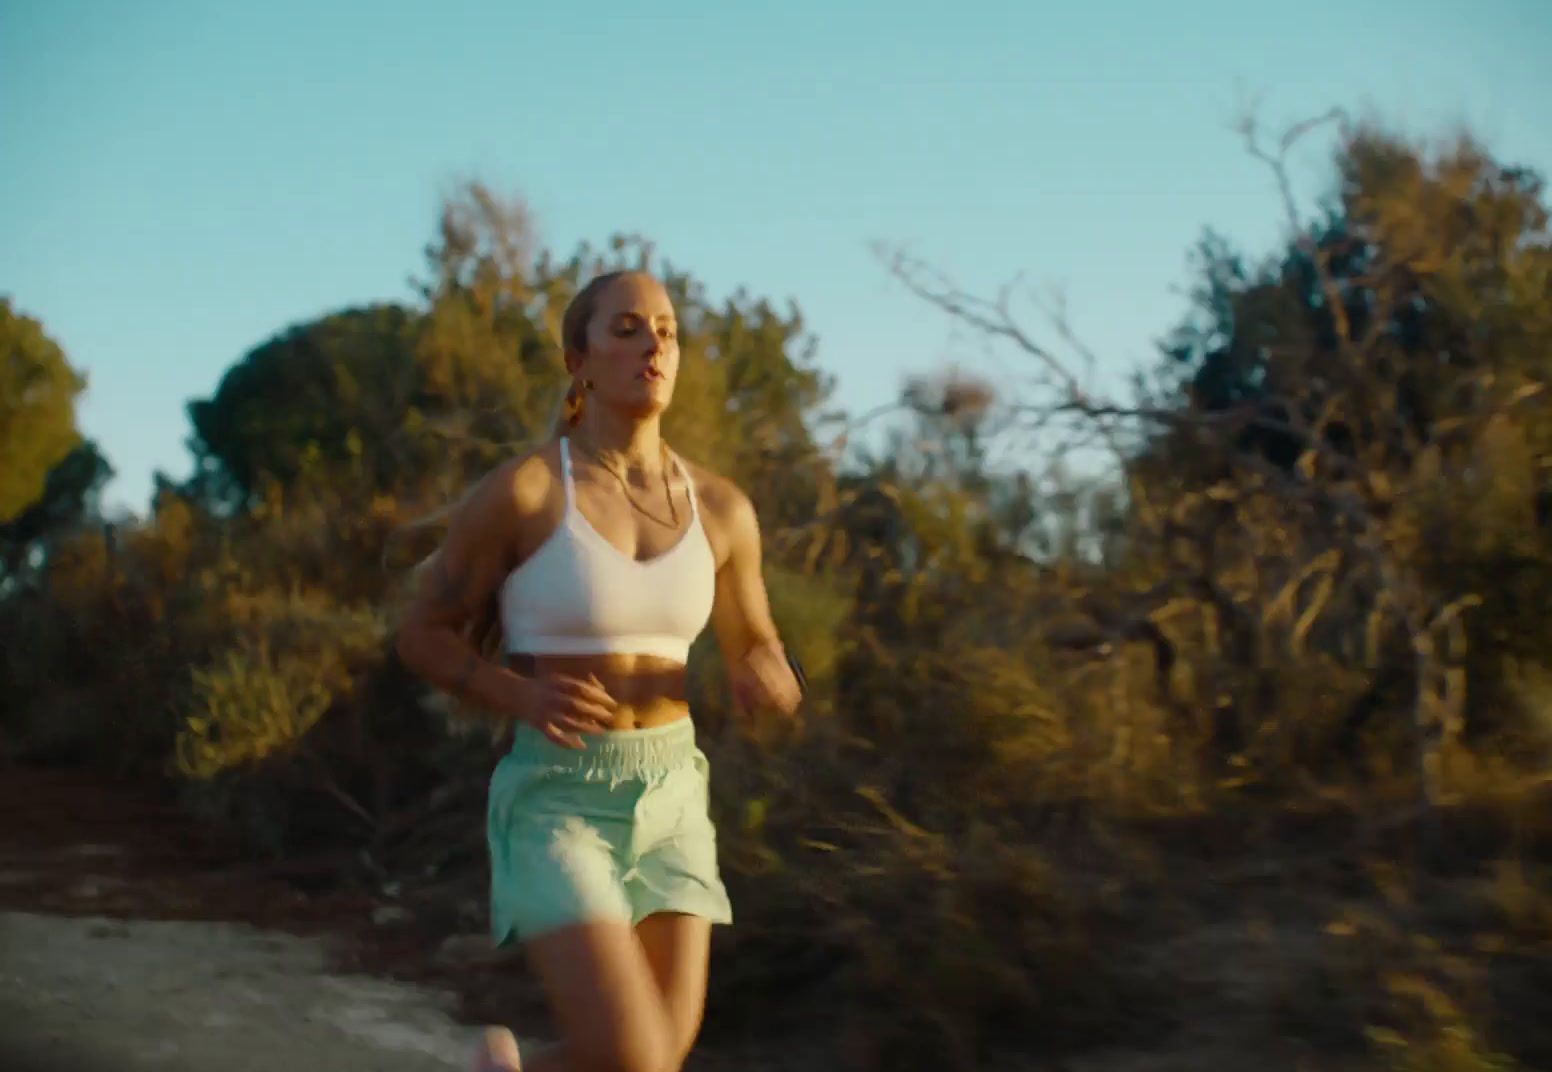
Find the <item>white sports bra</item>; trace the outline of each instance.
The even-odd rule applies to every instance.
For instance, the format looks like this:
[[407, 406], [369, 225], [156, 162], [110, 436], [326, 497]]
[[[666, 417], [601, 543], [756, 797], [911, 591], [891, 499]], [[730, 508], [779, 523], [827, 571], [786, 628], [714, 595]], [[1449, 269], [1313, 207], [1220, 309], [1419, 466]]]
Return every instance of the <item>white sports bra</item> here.
[[628, 653], [658, 656], [685, 663], [690, 646], [709, 620], [714, 596], [715, 559], [701, 523], [692, 480], [676, 456], [673, 461], [685, 479], [692, 514], [689, 526], [670, 550], [641, 562], [620, 551], [597, 532], [576, 507], [568, 440], [563, 436], [559, 442], [565, 506], [560, 523], [544, 543], [505, 578], [497, 596], [507, 652], [541, 655]]

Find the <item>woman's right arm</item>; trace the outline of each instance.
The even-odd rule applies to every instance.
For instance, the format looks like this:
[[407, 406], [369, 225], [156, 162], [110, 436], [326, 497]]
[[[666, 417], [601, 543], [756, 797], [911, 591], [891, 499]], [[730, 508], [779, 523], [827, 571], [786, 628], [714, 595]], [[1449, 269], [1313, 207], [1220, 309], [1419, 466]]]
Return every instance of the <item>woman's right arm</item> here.
[[498, 719], [530, 722], [554, 742], [570, 747], [583, 746], [576, 734], [600, 731], [610, 718], [614, 702], [596, 685], [568, 678], [531, 679], [485, 659], [464, 632], [464, 626], [483, 612], [512, 566], [512, 548], [522, 543], [523, 529], [542, 518], [550, 480], [543, 462], [536, 457], [505, 465], [489, 474], [451, 515], [446, 539], [431, 557], [397, 631], [395, 648], [402, 662], [422, 679]]

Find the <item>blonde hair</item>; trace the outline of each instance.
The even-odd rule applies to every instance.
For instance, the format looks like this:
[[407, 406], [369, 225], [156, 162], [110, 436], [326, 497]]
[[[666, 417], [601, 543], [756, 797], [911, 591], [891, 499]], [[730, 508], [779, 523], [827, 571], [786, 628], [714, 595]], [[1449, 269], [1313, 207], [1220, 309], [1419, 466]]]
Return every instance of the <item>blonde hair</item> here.
[[[611, 284], [620, 279], [645, 273], [629, 270], [615, 270], [598, 275], [582, 287], [566, 306], [561, 323], [561, 341], [564, 353], [586, 354], [588, 345], [587, 334], [600, 298]], [[584, 404], [584, 393], [574, 376], [562, 398], [558, 413], [552, 427], [552, 438], [558, 438], [577, 425], [581, 420]]]

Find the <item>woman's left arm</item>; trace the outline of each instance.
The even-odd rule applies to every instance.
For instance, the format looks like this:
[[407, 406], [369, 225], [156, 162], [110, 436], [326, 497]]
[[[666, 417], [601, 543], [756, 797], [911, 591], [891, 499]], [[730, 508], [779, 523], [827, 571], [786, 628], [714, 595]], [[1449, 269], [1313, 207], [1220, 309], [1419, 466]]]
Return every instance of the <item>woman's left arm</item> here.
[[724, 482], [722, 519], [728, 554], [716, 575], [712, 622], [735, 699], [746, 713], [766, 707], [790, 717], [802, 700], [802, 688], [790, 665], [773, 620], [762, 573], [761, 536], [756, 513], [748, 496], [728, 482]]

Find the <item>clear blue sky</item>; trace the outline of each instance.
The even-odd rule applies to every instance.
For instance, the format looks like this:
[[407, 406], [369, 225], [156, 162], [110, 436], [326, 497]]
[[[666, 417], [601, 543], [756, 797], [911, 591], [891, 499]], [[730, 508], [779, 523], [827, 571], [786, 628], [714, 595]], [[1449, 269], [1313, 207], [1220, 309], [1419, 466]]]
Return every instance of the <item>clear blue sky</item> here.
[[[643, 233], [719, 296], [739, 287], [803, 308], [844, 407], [855, 413], [892, 398], [904, 376], [977, 351], [887, 277], [867, 248], [874, 239], [904, 243], [974, 287], [988, 288], [1015, 273], [1067, 287], [1076, 324], [1115, 372], [1150, 358], [1152, 344], [1180, 315], [1188, 249], [1209, 224], [1259, 253], [1280, 233], [1269, 176], [1245, 156], [1228, 126], [1243, 99], [1259, 93], [1274, 124], [1340, 105], [1424, 134], [1466, 123], [1499, 155], [1552, 172], [1552, 4], [1544, 0], [1311, 0], [1298, 4], [1231, 2], [783, 3], [359, 3], [0, 0], [0, 291], [42, 322], [91, 381], [79, 418], [119, 471], [107, 501], [144, 511], [153, 469], [187, 474], [185, 401], [209, 394], [231, 362], [286, 325], [357, 302], [408, 298], [442, 193], [463, 174], [529, 200], [546, 246], [562, 253], [622, 230]], [[1300, 173], [1313, 193], [1321, 157], [1310, 152]]]

